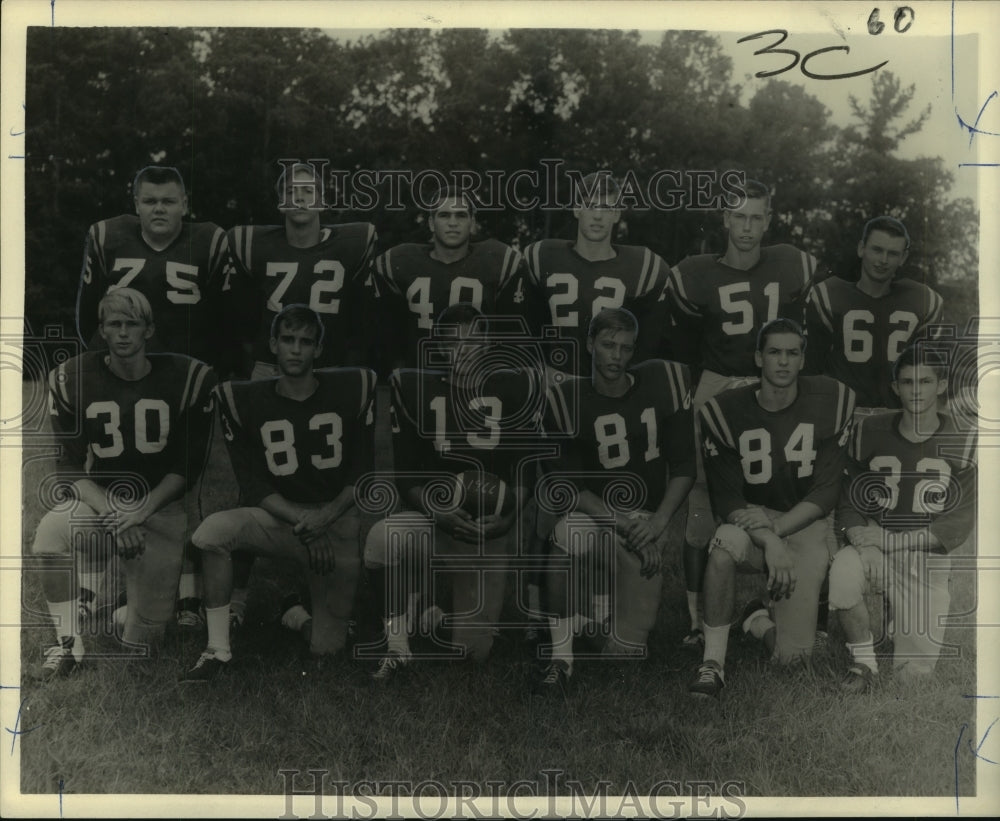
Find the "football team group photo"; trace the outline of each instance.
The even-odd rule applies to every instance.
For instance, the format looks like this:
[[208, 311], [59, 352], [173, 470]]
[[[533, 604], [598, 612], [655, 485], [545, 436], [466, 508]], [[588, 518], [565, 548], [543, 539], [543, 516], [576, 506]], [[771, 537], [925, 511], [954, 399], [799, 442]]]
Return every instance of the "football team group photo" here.
[[33, 794], [174, 793], [309, 795], [387, 797], [432, 782], [443, 796], [493, 795], [523, 783], [522, 795], [701, 794], [739, 817], [749, 796], [974, 795], [976, 756], [963, 752], [976, 684], [978, 213], [941, 158], [908, 156], [905, 141], [927, 123], [931, 107], [891, 64], [855, 81], [849, 115], [831, 114], [823, 87], [737, 74], [717, 35], [686, 31], [391, 29], [355, 38], [317, 29], [61, 29], [28, 29], [25, 321], [20, 719], [21, 791]]

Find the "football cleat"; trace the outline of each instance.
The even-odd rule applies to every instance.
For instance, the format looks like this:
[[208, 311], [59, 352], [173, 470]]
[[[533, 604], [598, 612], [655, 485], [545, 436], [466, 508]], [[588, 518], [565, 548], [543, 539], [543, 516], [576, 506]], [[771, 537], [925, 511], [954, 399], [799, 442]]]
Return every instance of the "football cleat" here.
[[742, 632], [747, 636], [750, 632], [750, 626], [759, 616], [770, 616], [770, 611], [766, 602], [760, 598], [755, 598], [748, 602], [743, 611], [741, 617], [741, 626]]
[[179, 600], [176, 619], [178, 627], [185, 630], [196, 630], [204, 628], [206, 623], [200, 601], [191, 597]]
[[684, 649], [698, 649], [704, 647], [704, 635], [701, 628], [692, 628], [689, 633], [682, 638], [680, 646]]
[[850, 666], [840, 684], [841, 690], [846, 693], [854, 695], [867, 692], [873, 688], [876, 679], [876, 675], [867, 665], [856, 663]]
[[216, 677], [229, 663], [229, 659], [220, 659], [213, 650], [206, 650], [199, 657], [194, 666], [183, 675], [180, 680], [181, 684], [194, 683], [207, 683]]
[[405, 656], [397, 652], [390, 652], [380, 660], [377, 668], [372, 674], [372, 679], [377, 682], [387, 682], [398, 676], [405, 668], [410, 660], [410, 656]]
[[533, 689], [534, 693], [540, 695], [568, 695], [571, 672], [570, 665], [562, 660], [556, 659], [549, 662], [544, 668]]
[[74, 654], [75, 639], [71, 636], [60, 637], [58, 643], [49, 647], [45, 650], [45, 660], [31, 669], [29, 676], [36, 681], [47, 681], [54, 678], [68, 676], [75, 670], [79, 663]]
[[705, 662], [699, 667], [697, 676], [689, 685], [688, 690], [693, 696], [719, 698], [724, 685], [723, 675], [721, 666], [715, 661], [710, 660]]

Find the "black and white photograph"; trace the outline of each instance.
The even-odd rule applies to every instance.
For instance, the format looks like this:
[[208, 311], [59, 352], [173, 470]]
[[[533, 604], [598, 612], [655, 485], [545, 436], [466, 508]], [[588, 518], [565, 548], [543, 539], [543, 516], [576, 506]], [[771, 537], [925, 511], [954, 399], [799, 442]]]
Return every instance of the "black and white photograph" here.
[[996, 815], [1000, 807], [999, 553], [993, 547], [1000, 356], [1000, 2], [507, 2], [130, 2], [15, 0], [3, 4], [0, 488], [0, 813], [5, 817], [495, 818]]

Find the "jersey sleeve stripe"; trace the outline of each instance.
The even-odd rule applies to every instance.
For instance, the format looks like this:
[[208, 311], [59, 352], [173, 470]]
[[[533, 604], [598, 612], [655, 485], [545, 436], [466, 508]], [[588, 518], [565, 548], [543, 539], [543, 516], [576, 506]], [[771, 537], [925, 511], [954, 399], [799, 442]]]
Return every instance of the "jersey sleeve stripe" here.
[[194, 362], [192, 367], [195, 377], [189, 407], [194, 407], [199, 404], [204, 384], [209, 374], [210, 369], [206, 364], [199, 362]]
[[643, 259], [636, 294], [637, 298], [643, 296], [649, 290], [650, 273], [653, 266], [652, 252], [647, 248], [643, 248]]
[[61, 363], [49, 373], [49, 382], [50, 388], [56, 396], [61, 404], [68, 407], [70, 403], [67, 386], [66, 362]]
[[360, 371], [361, 387], [358, 415], [360, 418], [364, 413], [368, 406], [371, 395], [374, 388], [374, 372], [365, 369]]
[[[95, 224], [95, 233], [94, 237], [97, 254], [102, 270], [106, 270], [105, 252], [106, 234], [107, 229], [106, 222], [102, 220]], [[94, 272], [91, 272], [91, 282], [93, 282], [92, 276]]]
[[829, 332], [833, 333], [833, 312], [831, 300], [828, 289], [827, 281], [816, 284], [812, 292], [812, 299], [818, 315], [823, 324]]
[[540, 241], [527, 246], [525, 257], [526, 256], [530, 280], [536, 285], [541, 285]]
[[807, 288], [815, 272], [816, 266], [815, 259], [808, 253], [804, 251], [799, 251], [801, 259], [803, 278], [803, 287]]
[[[943, 308], [943, 300], [939, 294], [931, 289], [927, 289], [927, 310], [923, 320], [914, 332], [914, 334], [930, 325], [940, 322]], [[936, 332], [933, 335], [936, 339], [940, 334]]]
[[682, 398], [680, 388], [680, 376], [677, 372], [677, 363], [663, 361], [667, 378], [667, 382], [670, 388], [673, 402], [673, 406], [675, 410], [681, 408]]
[[402, 390], [401, 377], [398, 371], [394, 371], [390, 379], [390, 386], [392, 394], [392, 403], [396, 410], [398, 416], [405, 418], [408, 423], [415, 429], [419, 430], [419, 425], [417, 421], [410, 412], [406, 405]]
[[845, 425], [849, 424], [853, 416], [855, 398], [854, 391], [842, 383], [838, 381], [838, 393], [836, 423], [836, 431], [841, 431]]
[[866, 420], [872, 417], [861, 417], [855, 421], [853, 428], [850, 435], [849, 450], [849, 455], [857, 462], [862, 462], [862, 444], [864, 424]]
[[735, 450], [735, 440], [716, 400], [712, 397], [701, 407], [702, 422], [707, 425], [714, 438]]
[[560, 385], [552, 385], [547, 392], [548, 396], [548, 401], [552, 414], [561, 432], [567, 434], [572, 433], [572, 417], [569, 406], [563, 393]]
[[499, 280], [497, 287], [498, 291], [503, 290], [516, 270], [518, 266], [517, 252], [509, 246], [506, 246], [504, 258], [501, 268]]
[[226, 381], [221, 384], [220, 389], [220, 396], [225, 407], [225, 411], [236, 423], [238, 427], [242, 428], [243, 424], [237, 411], [237, 407], [233, 393], [232, 381]]
[[181, 395], [181, 399], [179, 404], [181, 408], [185, 408], [189, 407], [190, 401], [193, 394], [192, 385], [196, 375], [196, 362], [192, 360], [188, 365], [184, 387]]
[[701, 316], [701, 312], [688, 296], [684, 287], [683, 280], [683, 276], [679, 268], [675, 267], [671, 268], [669, 278], [673, 286], [674, 300], [678, 307], [689, 315], [697, 317]]

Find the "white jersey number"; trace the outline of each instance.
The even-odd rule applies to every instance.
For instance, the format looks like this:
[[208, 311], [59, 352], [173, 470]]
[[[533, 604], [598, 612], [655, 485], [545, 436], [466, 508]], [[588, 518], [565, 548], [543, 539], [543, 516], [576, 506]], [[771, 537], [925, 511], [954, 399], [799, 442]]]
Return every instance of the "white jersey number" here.
[[[261, 425], [260, 431], [261, 439], [265, 449], [265, 459], [271, 473], [276, 476], [284, 476], [294, 474], [298, 469], [299, 461], [295, 446], [295, 433], [292, 423], [285, 419], [267, 421]], [[309, 455], [311, 464], [318, 469], [334, 468], [341, 464], [343, 456], [342, 438], [343, 434], [342, 418], [335, 411], [312, 415], [308, 424], [309, 430], [325, 432], [325, 444], [329, 450], [325, 453]]]
[[[320, 260], [314, 265], [312, 273], [315, 280], [311, 285], [309, 307], [318, 313], [329, 314], [339, 314], [340, 299], [334, 297], [343, 289], [345, 277], [345, 269], [338, 260]], [[270, 311], [279, 312], [284, 308], [283, 298], [293, 281], [298, 271], [298, 262], [272, 262], [268, 261], [264, 274], [268, 277], [280, 278], [268, 298], [267, 306]]]
[[[147, 399], [140, 399], [134, 406], [134, 438], [136, 450], [140, 453], [147, 454], [158, 453], [166, 447], [170, 430], [170, 413], [168, 404], [162, 399]], [[116, 458], [125, 452], [125, 443], [121, 428], [121, 410], [117, 402], [109, 400], [92, 402], [87, 408], [85, 414], [87, 419], [93, 419], [103, 423], [103, 433], [108, 439], [105, 444], [91, 443], [91, 448], [95, 456], [102, 458]], [[150, 431], [155, 432], [155, 438], [150, 438]]]
[[[721, 330], [728, 335], [740, 335], [750, 333], [754, 326], [754, 309], [749, 297], [751, 287], [749, 282], [740, 282], [724, 286], [719, 288], [720, 304], [723, 312], [738, 318], [721, 323]], [[780, 286], [779, 282], [770, 282], [762, 290], [768, 301], [765, 323], [777, 318], [779, 304]]]
[[[758, 428], [745, 431], [739, 437], [739, 449], [745, 481], [749, 484], [767, 484], [773, 477], [772, 438], [768, 429]], [[817, 452], [814, 447], [814, 428], [813, 423], [799, 423], [783, 447], [783, 451], [786, 463], [797, 463], [796, 478], [804, 478], [812, 475]]]
[[[874, 348], [873, 330], [876, 318], [872, 312], [864, 309], [853, 309], [846, 312], [843, 318], [842, 327], [844, 342], [844, 355], [849, 363], [866, 363], [871, 360]], [[918, 317], [911, 312], [899, 310], [892, 313], [889, 318], [889, 324], [893, 329], [887, 338], [886, 362], [894, 362], [908, 343], [918, 323]]]
[[[915, 484], [909, 513], [934, 515], [942, 513], [944, 509], [944, 500], [951, 475], [950, 466], [945, 460], [933, 457], [924, 457], [916, 464], [916, 471], [922, 474], [935, 473], [935, 478], [921, 478]], [[869, 463], [870, 468], [883, 474], [888, 497], [882, 501], [882, 508], [891, 511], [896, 510], [900, 500], [900, 486], [902, 475], [902, 465], [898, 457], [891, 455], [880, 455], [871, 459]]]
[[[576, 305], [579, 297], [579, 281], [573, 273], [552, 273], [546, 279], [546, 286], [553, 291], [549, 299], [551, 319], [554, 325], [562, 327], [580, 327], [579, 312], [568, 308]], [[591, 316], [595, 316], [606, 308], [617, 308], [623, 306], [626, 293], [626, 285], [616, 277], [601, 276], [594, 281], [594, 288], [601, 292], [594, 299], [591, 306]]]
[[[594, 421], [594, 431], [598, 447], [598, 459], [604, 469], [614, 469], [628, 465], [631, 456], [627, 433], [626, 421], [621, 414], [613, 413], [599, 416]], [[648, 462], [660, 456], [656, 416], [654, 407], [647, 407], [641, 412], [640, 419], [646, 429], [647, 440], [644, 461]]]

